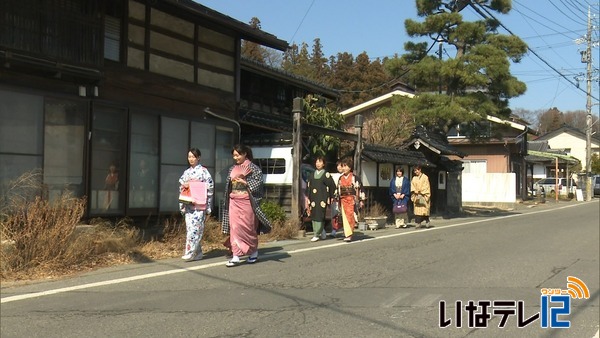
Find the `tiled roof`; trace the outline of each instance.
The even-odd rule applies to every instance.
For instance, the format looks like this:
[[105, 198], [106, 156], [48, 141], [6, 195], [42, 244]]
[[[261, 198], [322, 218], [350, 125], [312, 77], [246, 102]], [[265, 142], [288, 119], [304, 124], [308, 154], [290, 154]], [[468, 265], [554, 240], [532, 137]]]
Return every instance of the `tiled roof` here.
[[531, 150], [544, 152], [550, 149], [550, 147], [548, 145], [548, 141], [546, 140], [538, 140], [534, 141], [528, 141], [528, 150]]
[[439, 159], [438, 165], [438, 169], [443, 170], [449, 172], [458, 172], [463, 170], [463, 162], [460, 160], [453, 160], [448, 158], [442, 155]]
[[267, 76], [281, 79], [286, 82], [295, 84], [299, 87], [306, 89], [312, 93], [322, 95], [332, 99], [337, 99], [340, 95], [339, 91], [336, 90], [314, 81], [294, 74], [275, 67], [270, 66], [248, 58], [243, 56], [241, 58], [241, 63], [242, 69], [244, 69], [258, 73], [264, 76], [267, 74]]
[[[436, 167], [436, 165], [426, 159], [423, 153], [416, 151], [404, 150], [391, 148], [370, 144], [364, 144], [362, 152], [362, 156], [366, 159], [379, 163], [405, 164], [412, 165], [420, 165], [424, 167]], [[346, 156], [351, 156], [355, 153], [353, 151]]]
[[293, 122], [292, 118], [288, 116], [275, 114], [252, 110], [244, 109], [240, 109], [239, 112], [240, 116], [239, 121], [242, 124], [246, 124], [255, 126], [275, 131], [292, 132]]
[[449, 144], [447, 137], [444, 133], [438, 132], [434, 132], [427, 130], [423, 125], [416, 127], [411, 138], [408, 143], [402, 146], [402, 148], [406, 149], [420, 140], [421, 143], [425, 143], [425, 147], [433, 148], [441, 155], [454, 155], [462, 158], [467, 154], [465, 154]]

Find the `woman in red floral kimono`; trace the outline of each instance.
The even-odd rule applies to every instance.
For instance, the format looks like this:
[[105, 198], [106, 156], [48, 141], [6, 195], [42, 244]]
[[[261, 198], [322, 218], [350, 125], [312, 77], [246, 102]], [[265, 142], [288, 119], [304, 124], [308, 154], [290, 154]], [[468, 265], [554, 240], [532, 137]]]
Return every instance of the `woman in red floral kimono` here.
[[365, 197], [360, 180], [354, 175], [352, 171], [353, 162], [350, 158], [341, 160], [342, 174], [339, 179], [337, 190], [338, 190], [340, 214], [344, 230], [344, 241], [348, 242], [352, 241], [353, 232], [358, 219], [357, 214], [357, 207], [362, 209]]

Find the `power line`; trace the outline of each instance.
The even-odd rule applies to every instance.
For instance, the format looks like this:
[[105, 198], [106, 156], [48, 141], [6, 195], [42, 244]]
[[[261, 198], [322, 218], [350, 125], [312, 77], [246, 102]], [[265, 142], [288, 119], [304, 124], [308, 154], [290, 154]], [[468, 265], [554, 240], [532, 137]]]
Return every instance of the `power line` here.
[[310, 5], [304, 15], [301, 21], [295, 31], [290, 40], [291, 41], [293, 42], [296, 35], [302, 25], [304, 21], [311, 9], [316, 0], [312, 0], [311, 4]]
[[[559, 0], [567, 9], [568, 10], [574, 15], [578, 18], [579, 18], [578, 13], [576, 13], [570, 8], [571, 6], [565, 3], [564, 0]], [[561, 12], [566, 16], [566, 13], [562, 10], [560, 10], [557, 6], [552, 3], [552, 0], [549, 0], [550, 3]], [[578, 21], [574, 20], [575, 21], [579, 23]]]
[[[573, 0], [569, 0], [569, 2], [572, 4], [570, 5], [584, 15], [584, 17], [587, 17], [587, 12], [583, 10], [579, 7], [577, 3], [573, 2]], [[563, 3], [564, 4], [563, 0], [559, 0]], [[586, 20], [587, 22], [587, 19]]]
[[[567, 31], [568, 32], [573, 32], [572, 30], [554, 22], [550, 23], [550, 25], [547, 25], [527, 15], [518, 9], [517, 8], [513, 8], [516, 12], [543, 26], [548, 29], [564, 36], [570, 39], [572, 39], [572, 38], [566, 35], [559, 32], [555, 29], [555, 27], [559, 27]], [[548, 19], [542, 16], [537, 12], [520, 3], [516, 0], [515, 3], [540, 17], [547, 20]]]
[[[570, 83], [578, 89], [587, 94], [585, 90], [579, 87], [579, 85], [575, 83], [551, 65], [545, 60], [536, 52], [527, 45], [527, 49], [533, 54], [541, 61]], [[509, 33], [514, 36], [518, 36], [515, 34], [490, 13], [483, 5], [477, 3], [481, 9], [487, 13], [488, 17], [478, 9], [470, 2], [470, 6], [480, 15], [485, 19], [489, 19], [490, 17], [497, 21], [501, 27], [502, 27]], [[598, 101], [598, 98], [592, 95], [590, 96]]]
[[[566, 63], [568, 63], [568, 61], [563, 58], [563, 56], [558, 53], [552, 48], [550, 49], [560, 58]], [[527, 23], [536, 34], [538, 33], [532, 25], [528, 22]], [[540, 37], [541, 40], [548, 45], [546, 41], [542, 38]], [[520, 13], [521, 15], [525, 16], [527, 16], [522, 13]], [[539, 34], [538, 35], [539, 37]]]

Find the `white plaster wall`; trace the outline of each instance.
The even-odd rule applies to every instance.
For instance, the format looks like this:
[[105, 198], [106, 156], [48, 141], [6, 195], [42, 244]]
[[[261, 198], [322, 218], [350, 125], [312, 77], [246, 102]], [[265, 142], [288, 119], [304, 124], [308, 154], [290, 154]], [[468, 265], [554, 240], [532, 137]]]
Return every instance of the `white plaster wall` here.
[[462, 173], [462, 202], [472, 202], [485, 203], [489, 202], [504, 203], [516, 203], [516, 194], [515, 190], [516, 182], [516, 175], [513, 173], [492, 173], [476, 174]]
[[[580, 160], [585, 167], [586, 159], [586, 142], [585, 138], [581, 138], [567, 133], [563, 133], [547, 140], [551, 149], [561, 149], [570, 148], [570, 155]], [[598, 149], [598, 142], [595, 142], [592, 138], [592, 149]]]

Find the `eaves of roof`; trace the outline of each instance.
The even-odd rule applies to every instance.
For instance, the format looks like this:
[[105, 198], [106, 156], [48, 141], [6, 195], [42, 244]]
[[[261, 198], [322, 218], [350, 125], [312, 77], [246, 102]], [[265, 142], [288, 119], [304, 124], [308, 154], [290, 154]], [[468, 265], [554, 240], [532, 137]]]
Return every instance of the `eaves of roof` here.
[[266, 113], [258, 111], [245, 109], [240, 109], [239, 114], [240, 114], [239, 123], [244, 124], [250, 125], [266, 129], [279, 132], [292, 132], [293, 122], [292, 118], [288, 116]]
[[[559, 159], [559, 162], [576, 164], [580, 162], [577, 158], [567, 155], [560, 154], [549, 152], [544, 152], [529, 150], [527, 156], [525, 156], [526, 161], [530, 161], [533, 162], [536, 158], [539, 162], [539, 158], [543, 158], [553, 160]], [[534, 157], [528, 157], [532, 155]]]
[[254, 42], [259, 44], [265, 46], [279, 50], [284, 51], [290, 47], [287, 41], [279, 39], [274, 35], [252, 27], [249, 25], [209, 8], [191, 0], [161, 0], [166, 3], [186, 11], [202, 19], [223, 27], [227, 28], [237, 33], [245, 40]]
[[337, 99], [340, 95], [339, 91], [302, 77], [293, 74], [280, 69], [263, 64], [242, 56], [240, 65], [242, 69], [261, 74], [265, 74], [273, 78], [289, 83], [293, 84], [300, 88], [307, 89], [313, 93], [322, 95], [332, 99]]
[[436, 167], [436, 165], [426, 159], [423, 153], [416, 151], [404, 150], [368, 144], [364, 144], [362, 152], [363, 157], [374, 162], [381, 163], [403, 164], [414, 165], [419, 165], [425, 167]]
[[461, 158], [467, 155], [449, 144], [446, 136], [442, 134], [429, 131], [423, 126], [417, 126], [410, 140], [402, 146], [403, 149], [407, 149], [418, 142], [419, 146], [424, 146], [433, 152], [442, 155], [453, 155], [461, 157]]
[[411, 98], [415, 96], [415, 94], [407, 92], [400, 90], [397, 90], [375, 98], [353, 107], [340, 112], [340, 116], [341, 115], [345, 117], [350, 117], [367, 110], [375, 107], [387, 101], [391, 101], [392, 97], [396, 95], [405, 96]]
[[505, 144], [516, 144], [516, 138], [512, 137], [502, 138], [503, 139], [498, 138], [494, 138], [474, 140], [467, 137], [448, 137], [448, 143], [453, 146], [464, 145], [485, 145], [494, 144], [492, 145], [500, 144], [504, 145]]

